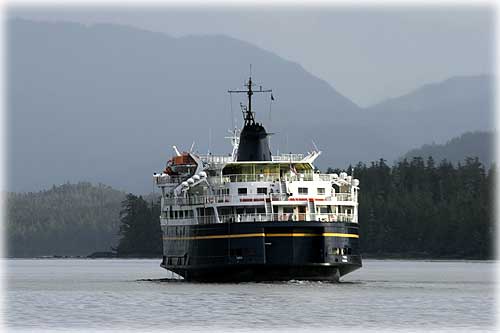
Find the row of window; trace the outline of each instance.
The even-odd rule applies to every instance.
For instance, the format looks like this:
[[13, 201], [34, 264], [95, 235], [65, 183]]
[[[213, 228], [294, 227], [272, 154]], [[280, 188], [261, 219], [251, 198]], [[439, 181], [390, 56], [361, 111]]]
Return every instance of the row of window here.
[[[238, 188], [238, 195], [240, 196], [244, 196], [248, 194], [248, 189], [246, 188]], [[257, 189], [257, 194], [262, 194], [267, 195], [268, 192], [267, 191], [268, 189], [264, 187], [260, 187], [258, 188]]]
[[[308, 195], [309, 193], [308, 188], [306, 187], [299, 187], [298, 190], [298, 194], [301, 195]], [[247, 195], [248, 191], [247, 188], [238, 188], [238, 195], [243, 196], [243, 195]], [[257, 188], [257, 194], [267, 194], [267, 188]], [[325, 188], [317, 188], [317, 192], [316, 190], [317, 195], [325, 195]]]
[[[298, 194], [303, 195], [307, 195], [308, 193], [308, 188], [304, 187], [299, 187], [298, 190]], [[325, 188], [317, 188], [317, 192], [316, 190], [317, 195], [324, 195], [325, 193]]]
[[216, 192], [217, 195], [229, 195], [229, 188], [224, 188], [220, 189], [217, 189]]
[[[298, 190], [298, 194], [301, 195], [308, 195], [310, 190], [306, 187], [299, 187]], [[216, 190], [216, 194], [219, 195], [229, 195], [229, 188], [224, 188], [226, 189], [220, 189]], [[261, 187], [257, 188], [257, 194], [262, 194], [267, 195], [268, 193], [268, 188], [264, 187]], [[248, 189], [246, 188], [238, 188], [238, 195], [241, 196], [246, 196], [248, 193]], [[325, 188], [317, 188], [316, 191], [317, 195], [325, 195]]]
[[[231, 215], [234, 213], [242, 215], [245, 214], [265, 214], [265, 208], [260, 206], [256, 207], [237, 207], [234, 212], [232, 208], [228, 210], [221, 209], [219, 212], [219, 215]], [[194, 217], [194, 212], [191, 210], [185, 210], [177, 211], [171, 210], [167, 213], [165, 213], [165, 219], [167, 216], [171, 219], [186, 219]], [[333, 212], [332, 207], [328, 206], [317, 206], [317, 213], [322, 214], [329, 214]], [[295, 207], [291, 206], [285, 206], [281, 209], [283, 214], [293, 214]], [[345, 208], [342, 213], [348, 214], [352, 214], [352, 208]], [[207, 216], [206, 211], [199, 212], [199, 216]], [[207, 211], [211, 213], [213, 211], [209, 210]]]
[[[321, 214], [323, 214], [336, 213], [334, 208], [333, 207], [333, 211], [331, 206], [317, 206], [317, 212]], [[339, 209], [338, 213], [352, 214], [352, 209], [350, 208], [345, 208], [339, 207]]]
[[239, 215], [248, 214], [264, 214], [265, 212], [265, 208], [260, 206], [256, 207], [242, 207], [236, 208], [236, 214], [241, 214]]
[[170, 210], [170, 219], [182, 219], [193, 218], [194, 216], [194, 214], [192, 210], [184, 210], [176, 211]]

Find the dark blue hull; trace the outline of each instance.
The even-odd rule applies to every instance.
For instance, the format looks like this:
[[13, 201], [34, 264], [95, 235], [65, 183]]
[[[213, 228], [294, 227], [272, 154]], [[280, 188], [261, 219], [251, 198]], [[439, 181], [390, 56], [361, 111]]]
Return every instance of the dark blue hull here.
[[303, 280], [337, 281], [342, 276], [362, 266], [359, 244], [358, 224], [339, 222], [277, 222], [225, 223], [199, 225], [171, 226], [164, 227], [164, 253], [162, 267], [172, 271], [191, 281], [222, 282]]

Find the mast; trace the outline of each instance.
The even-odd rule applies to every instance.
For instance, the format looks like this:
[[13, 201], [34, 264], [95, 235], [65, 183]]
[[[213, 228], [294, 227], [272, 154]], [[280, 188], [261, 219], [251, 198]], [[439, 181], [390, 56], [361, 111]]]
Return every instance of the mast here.
[[251, 75], [250, 74], [248, 81], [243, 85], [248, 88], [246, 89], [248, 90], [228, 90], [228, 93], [246, 93], [248, 97], [248, 104], [246, 108], [244, 108], [244, 116], [245, 126], [252, 125], [256, 124], [255, 123], [255, 116], [253, 111], [252, 113], [252, 95], [255, 93], [272, 93], [272, 89], [263, 90], [261, 85], [259, 90], [254, 91], [252, 87], [254, 86], [253, 82], [252, 81]]
[[254, 84], [250, 73], [249, 79], [244, 85], [248, 90], [229, 90], [229, 94], [236, 93], [245, 93], [248, 97], [248, 106], [241, 105], [244, 119], [244, 125], [240, 133], [240, 138], [238, 142], [238, 147], [236, 161], [271, 161], [272, 158], [269, 146], [268, 134], [265, 129], [261, 124], [255, 122], [255, 115], [252, 109], [252, 97], [254, 93], [272, 93], [272, 89], [263, 90], [261, 85], [259, 90], [253, 90]]
[[252, 89], [252, 82], [251, 77], [250, 75], [247, 85], [248, 89], [247, 93], [248, 97], [248, 108], [245, 119], [245, 124], [254, 124], [255, 122], [254, 116], [252, 112], [252, 103], [251, 105], [253, 92]]

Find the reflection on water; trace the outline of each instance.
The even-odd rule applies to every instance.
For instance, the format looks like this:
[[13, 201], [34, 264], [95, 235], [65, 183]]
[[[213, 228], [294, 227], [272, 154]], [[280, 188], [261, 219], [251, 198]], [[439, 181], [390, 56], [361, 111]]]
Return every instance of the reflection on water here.
[[7, 276], [6, 308], [5, 321], [9, 328], [26, 330], [37, 329], [92, 329], [96, 330], [121, 329], [142, 331], [167, 330], [205, 331], [210, 330], [323, 330], [327, 331], [338, 330], [356, 331], [367, 330], [469, 331], [494, 330], [494, 287], [494, 262], [365, 260], [363, 268], [342, 278], [342, 283], [298, 281], [225, 284], [192, 283], [177, 279], [159, 266], [159, 260], [130, 260], [108, 259], [96, 260], [74, 259], [44, 259], [22, 260], [3, 260]]

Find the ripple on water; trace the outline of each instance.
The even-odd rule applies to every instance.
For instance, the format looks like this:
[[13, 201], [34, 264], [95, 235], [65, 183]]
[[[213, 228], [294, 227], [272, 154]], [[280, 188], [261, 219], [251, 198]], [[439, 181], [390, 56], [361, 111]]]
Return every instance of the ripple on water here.
[[293, 280], [282, 282], [236, 283], [219, 284], [195, 283], [170, 278], [155, 260], [84, 260], [62, 259], [55, 260], [7, 260], [8, 289], [6, 295], [7, 304], [5, 317], [8, 327], [19, 329], [117, 329], [142, 330], [166, 329], [171, 330], [236, 330], [246, 328], [254, 330], [272, 330], [288, 328], [303, 329], [383, 330], [394, 329], [405, 331], [413, 329], [442, 331], [447, 330], [466, 331], [494, 329], [494, 291], [493, 266], [490, 262], [474, 263], [475, 274], [471, 276], [469, 262], [422, 262], [400, 261], [365, 261], [365, 267], [343, 278], [341, 283]]

